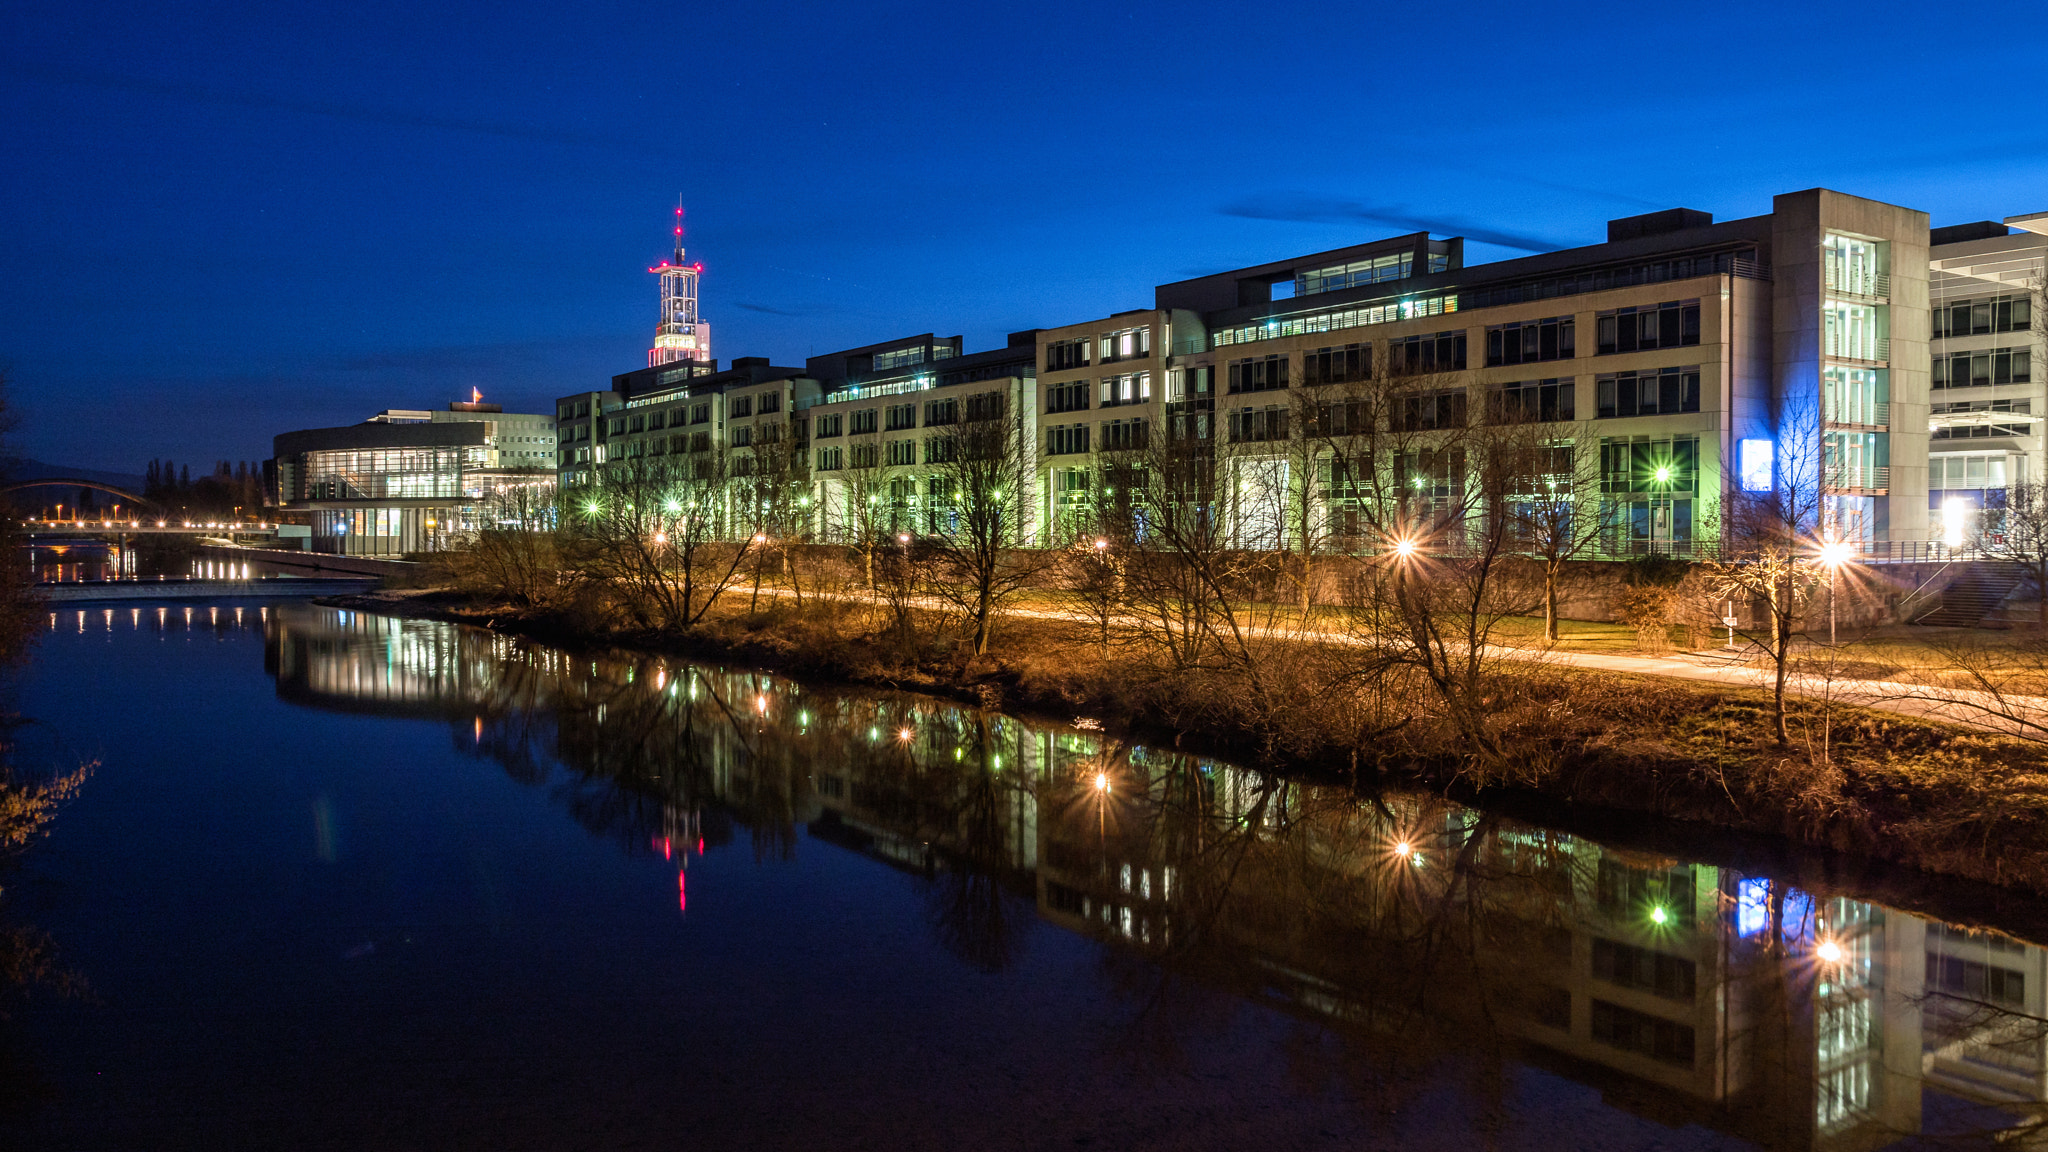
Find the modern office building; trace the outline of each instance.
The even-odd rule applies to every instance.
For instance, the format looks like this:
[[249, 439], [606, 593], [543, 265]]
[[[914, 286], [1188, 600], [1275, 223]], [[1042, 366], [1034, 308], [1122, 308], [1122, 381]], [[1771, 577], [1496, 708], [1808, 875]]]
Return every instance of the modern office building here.
[[282, 513], [309, 513], [313, 551], [357, 555], [394, 555], [437, 550], [489, 519], [494, 497], [524, 489], [536, 506], [551, 501], [554, 487], [555, 419], [542, 414], [506, 414], [495, 404], [457, 402], [444, 411], [391, 409], [356, 425], [284, 433], [274, 438], [275, 499]]
[[[771, 369], [765, 360], [661, 365], [615, 378], [611, 391], [563, 398], [559, 467], [572, 485], [607, 455], [800, 445], [813, 530], [829, 538], [853, 520], [851, 498], [884, 505], [892, 523], [934, 532], [933, 420], [968, 419], [965, 398], [1000, 392], [1019, 403], [1036, 458], [1026, 517], [1047, 543], [1084, 529], [1111, 460], [1168, 441], [1212, 460], [1216, 511], [1244, 547], [1297, 547], [1311, 518], [1328, 528], [1311, 546], [1375, 549], [1354, 487], [1332, 482], [1333, 457], [1306, 444], [1304, 423], [1343, 409], [1339, 394], [1366, 387], [1377, 397], [1369, 421], [1355, 403], [1352, 433], [1413, 437], [1483, 424], [1505, 412], [1544, 428], [1558, 460], [1597, 479], [1587, 497], [1608, 527], [1601, 553], [1690, 552], [1719, 538], [1729, 494], [1799, 486], [1816, 494], [1824, 533], [1903, 557], [1994, 529], [2003, 486], [2039, 474], [2037, 405], [2043, 217], [1931, 230], [1925, 212], [1821, 189], [1779, 195], [1768, 213], [1719, 223], [1702, 211], [1674, 209], [1610, 221], [1604, 243], [1468, 267], [1462, 240], [1413, 233], [1158, 286], [1151, 306], [1015, 334], [1005, 348], [968, 355], [957, 337], [916, 336], [811, 358], [802, 369]], [[1420, 507], [1456, 504], [1465, 481], [1452, 453], [1404, 465]], [[679, 445], [669, 410], [687, 395], [699, 407]], [[773, 382], [768, 433], [759, 403], [726, 404]], [[1304, 509], [1293, 521], [1272, 511], [1285, 497]]]
[[2038, 484], [2044, 480], [2042, 418], [2048, 411], [2048, 382], [2044, 382], [2043, 291], [2048, 275], [2048, 212], [2029, 216], [1934, 229], [1930, 254], [1931, 334], [1929, 500], [1930, 528], [1935, 539], [1960, 544], [1998, 526], [1998, 511], [2011, 484]]

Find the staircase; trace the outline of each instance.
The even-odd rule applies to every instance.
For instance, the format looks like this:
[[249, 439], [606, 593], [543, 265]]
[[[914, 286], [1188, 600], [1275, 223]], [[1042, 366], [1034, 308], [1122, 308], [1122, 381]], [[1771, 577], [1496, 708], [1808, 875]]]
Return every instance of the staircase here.
[[2011, 594], [2024, 578], [2024, 571], [2019, 565], [1997, 561], [1977, 561], [1965, 565], [1963, 571], [1940, 592], [1938, 606], [1912, 620], [1914, 624], [1936, 627], [1977, 627]]

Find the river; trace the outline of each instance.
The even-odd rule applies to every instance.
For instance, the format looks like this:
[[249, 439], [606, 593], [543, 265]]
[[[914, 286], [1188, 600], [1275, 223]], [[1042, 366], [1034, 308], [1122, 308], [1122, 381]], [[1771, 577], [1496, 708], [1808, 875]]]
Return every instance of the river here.
[[[62, 609], [12, 686], [17, 762], [34, 769], [98, 760], [83, 793], [5, 881], [2, 931], [45, 933], [86, 994], [18, 993], [0, 1027], [0, 1147], [32, 1149], [278, 1148], [1853, 1149], [2023, 1137], [2048, 1113], [2047, 960], [2022, 929], [1963, 928], [1727, 854], [1683, 859], [1627, 836], [1595, 838], [1417, 796], [1361, 797], [1057, 724], [1029, 723], [911, 696], [829, 691], [754, 672], [626, 655], [572, 654], [491, 633], [293, 601]], [[2011, 924], [2048, 922], [2035, 901], [2004, 899]]]

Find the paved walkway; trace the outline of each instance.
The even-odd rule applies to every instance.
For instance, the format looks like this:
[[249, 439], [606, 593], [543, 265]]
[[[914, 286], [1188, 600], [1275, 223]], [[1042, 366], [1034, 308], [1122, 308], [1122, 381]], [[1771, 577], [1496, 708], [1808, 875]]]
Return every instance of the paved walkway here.
[[[1858, 679], [1833, 679], [1806, 673], [1788, 675], [1787, 694], [1929, 720], [2048, 741], [2048, 698], [2020, 696], [1996, 697], [1989, 693], [1898, 682]], [[1495, 646], [1490, 653], [1501, 658], [1587, 669], [1772, 690], [1776, 673], [1769, 667], [1758, 668], [1742, 662], [1742, 649], [1725, 657], [1714, 651], [1658, 656], [1589, 653], [1530, 646]], [[1035, 607], [1005, 608], [1008, 616], [1092, 624], [1097, 621], [1077, 611]], [[1271, 634], [1304, 642], [1356, 646], [1364, 641], [1343, 633], [1317, 629], [1299, 629]], [[862, 593], [817, 593], [818, 597], [872, 602], [874, 598]], [[917, 607], [948, 610], [952, 606], [924, 597]], [[762, 587], [762, 595], [791, 595], [787, 590]]]

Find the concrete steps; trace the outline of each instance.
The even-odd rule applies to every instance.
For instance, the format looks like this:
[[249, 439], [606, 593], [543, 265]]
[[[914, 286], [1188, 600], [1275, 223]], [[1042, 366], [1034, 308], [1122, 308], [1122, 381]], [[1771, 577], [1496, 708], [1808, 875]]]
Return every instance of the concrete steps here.
[[[1973, 561], [1941, 591], [1938, 606], [1912, 620], [1912, 624], [1935, 627], [1980, 627], [2019, 586], [2025, 574], [2018, 564], [1996, 561]], [[1991, 626], [2005, 626], [1994, 620]]]

